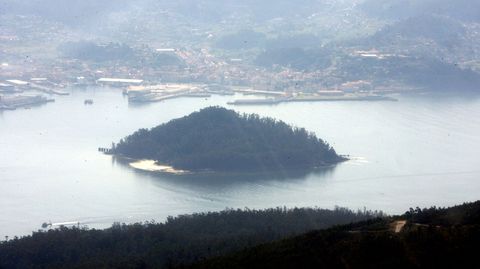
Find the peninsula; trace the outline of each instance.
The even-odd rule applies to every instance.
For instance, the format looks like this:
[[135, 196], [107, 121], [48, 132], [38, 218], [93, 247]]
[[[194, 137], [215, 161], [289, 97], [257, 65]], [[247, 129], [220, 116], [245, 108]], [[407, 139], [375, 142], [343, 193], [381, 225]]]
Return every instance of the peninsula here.
[[263, 118], [255, 114], [240, 114], [234, 111], [219, 107], [209, 107], [184, 117], [169, 122], [150, 129], [141, 129], [123, 139], [111, 149], [109, 153], [137, 160], [154, 160], [157, 164], [171, 167], [177, 170], [196, 172], [208, 171], [219, 172], [243, 172], [297, 170], [308, 170], [320, 167], [333, 165], [346, 160], [335, 151], [329, 144], [302, 128], [293, 127], [283, 122], [270, 118]]

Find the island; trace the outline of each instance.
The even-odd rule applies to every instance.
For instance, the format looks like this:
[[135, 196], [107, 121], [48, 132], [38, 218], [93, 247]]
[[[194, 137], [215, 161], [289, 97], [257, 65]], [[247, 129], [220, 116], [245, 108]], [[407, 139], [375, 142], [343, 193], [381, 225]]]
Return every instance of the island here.
[[275, 119], [252, 114], [240, 114], [232, 110], [220, 107], [208, 107], [184, 117], [169, 122], [150, 129], [141, 129], [114, 144], [107, 153], [135, 160], [131, 166], [145, 170], [168, 172], [248, 172], [283, 171], [294, 170], [309, 170], [322, 167], [331, 166], [346, 160], [344, 156], [339, 156], [332, 147], [313, 133], [307, 131], [303, 128], [297, 128]]

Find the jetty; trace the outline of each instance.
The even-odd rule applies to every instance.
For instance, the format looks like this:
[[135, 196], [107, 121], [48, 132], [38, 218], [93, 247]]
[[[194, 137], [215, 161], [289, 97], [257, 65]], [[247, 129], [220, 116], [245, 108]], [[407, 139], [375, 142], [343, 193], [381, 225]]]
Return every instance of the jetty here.
[[282, 99], [267, 98], [265, 99], [241, 99], [230, 102], [227, 102], [228, 105], [274, 105], [278, 104], [282, 102], [286, 102], [286, 100]]
[[30, 96], [17, 95], [15, 96], [0, 96], [0, 110], [14, 110], [18, 108], [25, 107], [29, 107], [34, 105], [38, 105], [50, 102], [54, 102], [55, 100], [44, 97], [40, 95]]
[[184, 97], [206, 98], [211, 97], [211, 93], [206, 91], [201, 85], [189, 84], [158, 84], [160, 85], [142, 86], [132, 86], [128, 88], [125, 92], [130, 102], [157, 102], [172, 99]]
[[246, 89], [236, 89], [233, 91], [247, 95], [257, 95], [276, 96], [286, 96], [286, 93], [283, 91], [272, 91], [264, 90]]
[[98, 148], [98, 151], [105, 154], [109, 155], [113, 154], [113, 150], [109, 148], [100, 148], [102, 147]]
[[69, 95], [69, 93], [68, 92], [52, 89], [48, 87], [40, 85], [34, 83], [30, 83], [29, 86], [34, 89], [41, 92], [48, 94], [57, 95]]
[[383, 101], [399, 101], [396, 99], [388, 96], [378, 95], [353, 95], [331, 96], [320, 96], [313, 95], [309, 96], [299, 96], [295, 97], [275, 98], [251, 99], [241, 99], [226, 103], [232, 105], [274, 105], [282, 103], [295, 102], [322, 102], [345, 101], [366, 101], [370, 102]]

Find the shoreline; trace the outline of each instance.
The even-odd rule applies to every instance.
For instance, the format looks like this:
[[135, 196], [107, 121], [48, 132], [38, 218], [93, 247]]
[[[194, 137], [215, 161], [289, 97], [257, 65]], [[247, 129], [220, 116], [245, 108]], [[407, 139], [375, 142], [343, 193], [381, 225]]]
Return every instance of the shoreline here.
[[[128, 157], [121, 155], [112, 154], [103, 152], [105, 154], [120, 159], [124, 165], [136, 170], [140, 171], [170, 175], [176, 176], [191, 175], [195, 175], [199, 176], [206, 175], [255, 175], [269, 173], [274, 173], [278, 170], [266, 171], [268, 170], [258, 170], [236, 171], [225, 171], [203, 170], [192, 171], [178, 168], [172, 166], [161, 164], [154, 160], [144, 159], [137, 159]], [[338, 155], [342, 159], [336, 163], [316, 166], [308, 169], [296, 168], [285, 169], [282, 171], [294, 173], [296, 172], [309, 173], [326, 169], [331, 169], [342, 163], [343, 163], [353, 160], [347, 155]]]
[[157, 172], [166, 173], [174, 175], [182, 175], [191, 173], [190, 171], [177, 169], [171, 166], [159, 164], [154, 160], [143, 159], [141, 160], [136, 160], [132, 162], [129, 162], [128, 165], [133, 168], [139, 170], [151, 172]]

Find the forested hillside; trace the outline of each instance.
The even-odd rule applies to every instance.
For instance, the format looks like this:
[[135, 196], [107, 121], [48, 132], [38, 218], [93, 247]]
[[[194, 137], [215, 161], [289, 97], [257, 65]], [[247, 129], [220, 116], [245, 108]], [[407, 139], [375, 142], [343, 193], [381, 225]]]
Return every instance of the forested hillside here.
[[290, 239], [260, 246], [232, 255], [203, 262], [190, 268], [480, 268], [480, 261], [478, 257], [478, 246], [480, 242], [480, 201], [447, 209], [432, 208], [428, 209], [412, 209], [402, 216], [372, 220], [360, 223], [310, 233]]
[[171, 266], [191, 263], [205, 258], [226, 254], [263, 243], [303, 233], [311, 230], [328, 228], [333, 225], [346, 224], [382, 216], [381, 212], [355, 212], [340, 208], [329, 210], [307, 208], [299, 209], [276, 208], [263, 210], [226, 210], [221, 212], [170, 217], [165, 223], [149, 222], [131, 225], [116, 224], [105, 230], [72, 229], [66, 228], [35, 233], [31, 236], [0, 243], [0, 268], [149, 268], [163, 268]]
[[283, 122], [268, 118], [262, 118], [255, 114], [247, 115], [241, 115], [232, 110], [219, 107], [209, 107], [185, 117], [177, 119], [148, 130], [142, 129], [120, 141], [112, 151], [116, 154], [137, 159], [150, 159], [182, 170], [199, 171], [279, 171], [296, 169], [301, 170], [307, 170], [338, 163], [346, 159], [337, 154], [333, 148], [321, 139], [301, 128], [295, 128]]
[[31, 236], [0, 243], [0, 268], [166, 268], [170, 267], [189, 268], [479, 268], [480, 264], [477, 255], [480, 238], [480, 201], [450, 208], [411, 209], [401, 216], [388, 217], [379, 212], [355, 212], [340, 208], [334, 210], [306, 209], [229, 210], [216, 213], [199, 214], [171, 217], [164, 223], [147, 223], [131, 225], [116, 224], [105, 230], [95, 230], [68, 228], [35, 233]]

